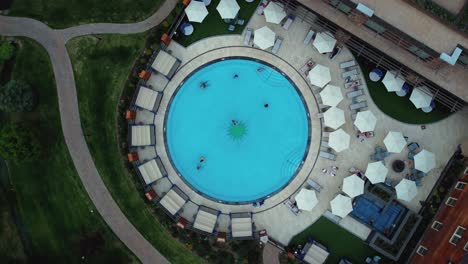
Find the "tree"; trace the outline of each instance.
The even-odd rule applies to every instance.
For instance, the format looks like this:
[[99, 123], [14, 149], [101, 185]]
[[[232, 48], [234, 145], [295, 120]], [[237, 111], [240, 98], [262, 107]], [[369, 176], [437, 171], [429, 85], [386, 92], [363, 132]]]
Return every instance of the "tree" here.
[[7, 112], [19, 112], [30, 111], [34, 109], [35, 103], [35, 95], [31, 87], [26, 83], [22, 81], [16, 80], [11, 80], [4, 86], [0, 88], [0, 110]]
[[32, 132], [32, 130], [15, 124], [10, 124], [3, 127], [0, 131], [0, 154], [4, 159], [15, 162], [26, 161], [31, 161], [36, 159], [40, 157], [41, 151], [41, 147], [37, 138]]
[[9, 59], [13, 56], [14, 50], [14, 46], [7, 42], [1, 42], [0, 45], [0, 63], [1, 63]]

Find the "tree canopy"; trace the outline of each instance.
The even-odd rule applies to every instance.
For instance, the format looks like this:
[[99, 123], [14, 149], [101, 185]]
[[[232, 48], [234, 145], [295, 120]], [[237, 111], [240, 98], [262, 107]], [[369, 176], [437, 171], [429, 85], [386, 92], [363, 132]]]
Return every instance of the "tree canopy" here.
[[7, 112], [21, 112], [30, 111], [34, 109], [35, 103], [35, 95], [32, 88], [25, 82], [17, 80], [10, 80], [7, 84], [0, 88], [0, 110]]
[[31, 130], [21, 126], [14, 124], [10, 124], [5, 126], [0, 129], [0, 155], [6, 160], [15, 162], [24, 161], [31, 161], [37, 159], [41, 153], [41, 147], [38, 140]]

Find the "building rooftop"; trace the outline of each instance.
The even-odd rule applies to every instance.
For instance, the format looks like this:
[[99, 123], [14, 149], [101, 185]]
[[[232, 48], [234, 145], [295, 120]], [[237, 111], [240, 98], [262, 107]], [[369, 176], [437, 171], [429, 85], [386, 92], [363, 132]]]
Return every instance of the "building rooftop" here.
[[468, 228], [468, 174], [464, 174], [456, 185], [456, 186], [461, 182], [466, 183], [463, 190], [454, 188], [449, 196], [457, 199], [453, 206], [447, 205], [446, 202], [440, 207], [439, 211], [435, 216], [434, 220], [442, 223], [442, 228], [438, 231], [432, 227], [433, 221], [427, 228], [421, 240], [416, 249], [420, 246], [422, 246], [427, 249], [427, 253], [423, 256], [417, 253], [414, 253], [411, 259], [411, 263], [416, 264], [421, 263], [445, 263], [449, 260], [455, 263], [461, 263], [462, 259], [467, 252], [464, 249], [468, 241], [468, 231], [465, 231], [460, 240], [455, 244], [449, 243], [458, 227]]

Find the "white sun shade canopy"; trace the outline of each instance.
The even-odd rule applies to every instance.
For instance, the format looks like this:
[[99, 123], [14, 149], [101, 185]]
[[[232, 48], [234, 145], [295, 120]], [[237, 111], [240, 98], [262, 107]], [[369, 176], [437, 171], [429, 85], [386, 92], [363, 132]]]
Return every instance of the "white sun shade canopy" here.
[[201, 23], [208, 14], [208, 11], [203, 1], [196, 1], [192, 0], [188, 6], [186, 7], [185, 12], [190, 22], [196, 22]]
[[414, 104], [417, 109], [422, 108], [429, 107], [432, 101], [433, 95], [430, 91], [426, 86], [421, 86], [413, 89], [413, 90], [410, 97], [410, 101]]
[[423, 150], [414, 156], [415, 168], [416, 169], [425, 173], [427, 173], [434, 168], [435, 168], [435, 155], [431, 152], [424, 149]]
[[315, 41], [314, 39], [313, 45], [318, 51], [320, 53], [325, 53], [333, 51], [334, 48], [337, 41], [331, 34], [330, 32], [319, 32], [316, 36]]
[[309, 72], [308, 77], [312, 85], [318, 86], [319, 87], [323, 87], [331, 81], [331, 76], [329, 68], [325, 66], [318, 64], [316, 64], [314, 68], [312, 68]]
[[152, 139], [152, 135], [151, 135], [154, 131], [150, 125], [136, 125], [131, 127], [131, 145], [134, 146], [146, 146], [151, 145], [154, 143]]
[[156, 162], [157, 161], [153, 159], [149, 161], [142, 164], [143, 165], [138, 166], [138, 169], [146, 184], [149, 184], [163, 177], [160, 170]]
[[323, 115], [324, 123], [325, 126], [335, 129], [337, 129], [342, 125], [345, 123], [345, 119], [344, 112], [341, 108], [332, 107], [326, 111]]
[[377, 119], [373, 113], [369, 110], [365, 110], [367, 111], [359, 112], [357, 114], [355, 122], [354, 120], [354, 125], [360, 130], [358, 131], [365, 132], [374, 131]]
[[140, 86], [135, 104], [135, 105], [148, 110], [152, 111], [155, 109], [156, 103], [161, 99], [157, 97], [161, 97], [160, 93], [157, 92], [153, 90], [143, 86]]
[[275, 32], [272, 31], [269, 27], [265, 26], [261, 28], [254, 31], [254, 44], [259, 47], [259, 48], [264, 50], [269, 48], [273, 46], [275, 41]]
[[264, 10], [264, 14], [265, 16], [266, 22], [277, 24], [278, 24], [286, 17], [286, 13], [284, 10], [284, 8], [277, 3], [271, 1]]
[[160, 203], [167, 211], [173, 215], [175, 215], [182, 207], [186, 202], [186, 200], [182, 197], [173, 189], [172, 189], [167, 192], [167, 194], [161, 199]]
[[332, 213], [342, 218], [346, 216], [353, 210], [351, 198], [348, 197], [340, 194], [338, 194], [330, 203], [332, 211]]
[[220, 15], [222, 19], [233, 19], [237, 16], [239, 9], [240, 11], [240, 7], [238, 4], [236, 0], [221, 0], [216, 8]]
[[405, 82], [405, 80], [400, 77], [402, 75], [398, 76], [397, 77], [397, 73], [394, 71], [387, 71], [382, 81], [388, 92], [397, 92], [401, 90]]
[[353, 198], [360, 195], [364, 193], [364, 182], [361, 178], [356, 175], [352, 175], [345, 178], [344, 177], [342, 191], [347, 194], [349, 197]]
[[379, 183], [384, 182], [388, 172], [388, 170], [385, 166], [382, 161], [378, 161], [376, 162], [368, 163], [367, 169], [366, 170], [365, 175], [373, 185]]
[[217, 221], [218, 215], [204, 210], [199, 210], [196, 216], [195, 221], [193, 227], [197, 229], [208, 233], [212, 233], [214, 229], [215, 225]]
[[336, 86], [328, 84], [327, 84], [324, 89], [320, 92], [320, 96], [322, 99], [323, 104], [331, 106], [337, 106], [343, 99], [343, 95], [340, 88]]
[[253, 233], [252, 226], [252, 218], [250, 217], [237, 217], [231, 219], [232, 236], [235, 237], [251, 237]]
[[403, 200], [409, 202], [417, 195], [417, 188], [415, 182], [407, 179], [402, 179], [395, 187], [398, 199]]
[[400, 153], [404, 148], [406, 146], [407, 142], [402, 133], [398, 132], [390, 131], [387, 135], [383, 141], [386, 147], [388, 152], [396, 153]]
[[350, 135], [348, 134], [340, 128], [339, 130], [334, 131], [329, 134], [329, 138], [328, 145], [337, 152], [340, 152], [348, 148], [350, 143]]
[[299, 209], [301, 210], [310, 211], [318, 204], [318, 200], [316, 196], [316, 193], [312, 190], [304, 189], [304, 188], [296, 195], [295, 200]]

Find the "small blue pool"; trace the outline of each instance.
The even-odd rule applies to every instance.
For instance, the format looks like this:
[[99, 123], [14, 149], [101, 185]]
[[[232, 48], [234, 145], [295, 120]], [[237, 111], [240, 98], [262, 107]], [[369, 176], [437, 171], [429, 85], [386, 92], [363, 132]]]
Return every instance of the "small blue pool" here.
[[364, 223], [369, 225], [381, 232], [390, 231], [392, 230], [392, 226], [402, 211], [401, 207], [395, 204], [391, 204], [386, 207], [383, 203], [377, 201], [363, 195], [356, 198], [354, 208], [351, 214], [356, 218], [360, 220]]
[[292, 82], [278, 71], [263, 63], [246, 59], [227, 59], [208, 64], [197, 70], [183, 82], [171, 100], [165, 121], [166, 145], [173, 165], [184, 180], [197, 191], [213, 199], [225, 202], [249, 202], [261, 199], [281, 189], [293, 179], [306, 155], [309, 143], [309, 122], [308, 113], [301, 96]]

